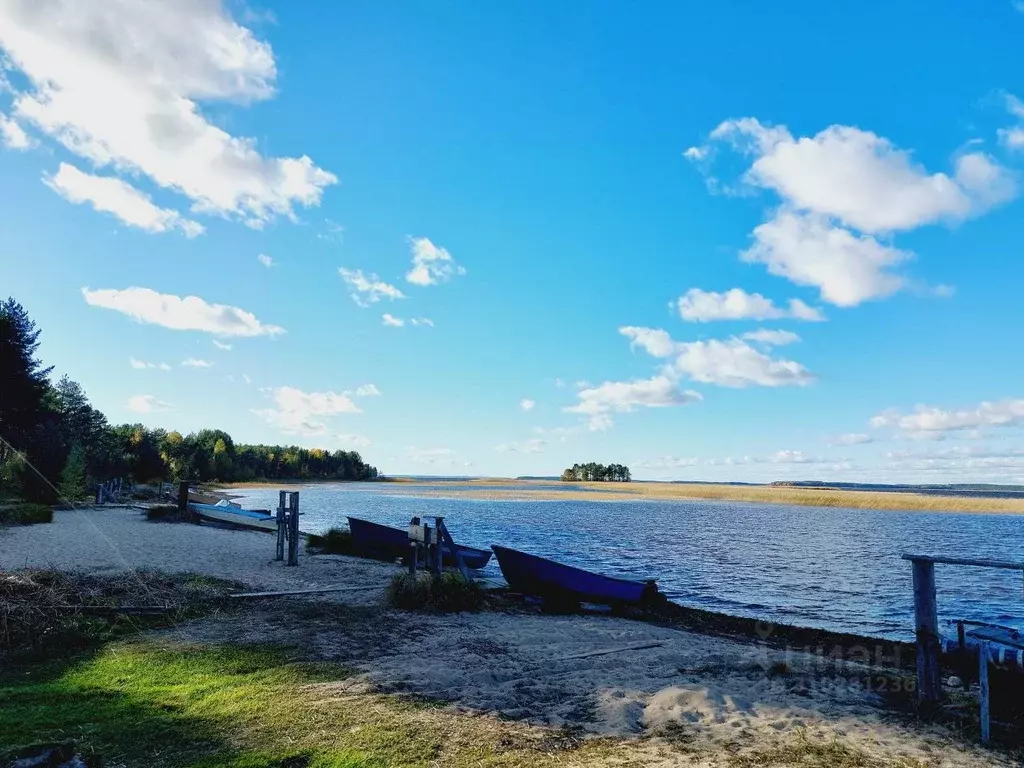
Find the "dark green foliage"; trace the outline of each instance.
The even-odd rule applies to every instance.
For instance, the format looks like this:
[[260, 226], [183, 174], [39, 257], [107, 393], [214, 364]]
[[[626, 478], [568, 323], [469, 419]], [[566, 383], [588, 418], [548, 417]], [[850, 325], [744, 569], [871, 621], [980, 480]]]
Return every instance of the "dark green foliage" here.
[[429, 573], [422, 572], [414, 576], [408, 573], [397, 574], [388, 585], [387, 596], [389, 604], [399, 609], [444, 612], [478, 611], [484, 606], [484, 590], [475, 582], [466, 580], [460, 573], [446, 572], [439, 577]]
[[65, 375], [54, 385], [48, 379], [51, 369], [43, 367], [37, 356], [40, 333], [22, 306], [12, 299], [0, 302], [0, 497], [18, 496], [33, 501], [55, 503], [61, 495], [72, 501], [90, 493], [100, 483], [116, 476], [138, 482], [173, 479], [193, 482], [292, 479], [367, 480], [377, 478], [377, 469], [364, 463], [359, 453], [301, 448], [293, 446], [236, 445], [228, 433], [210, 428], [188, 435], [132, 424], [111, 427], [102, 413], [91, 406], [82, 386]]
[[606, 465], [590, 462], [585, 464], [575, 464], [570, 468], [565, 469], [560, 478], [564, 482], [598, 481], [631, 482], [631, 474], [629, 468], [623, 465], [617, 464]]
[[332, 528], [322, 535], [310, 534], [307, 539], [307, 551], [312, 550], [324, 554], [339, 554], [350, 555], [355, 554], [355, 549], [350, 531], [342, 528]]
[[0, 525], [24, 525], [53, 522], [53, 509], [50, 505], [39, 503], [12, 503], [8, 505], [0, 504]]

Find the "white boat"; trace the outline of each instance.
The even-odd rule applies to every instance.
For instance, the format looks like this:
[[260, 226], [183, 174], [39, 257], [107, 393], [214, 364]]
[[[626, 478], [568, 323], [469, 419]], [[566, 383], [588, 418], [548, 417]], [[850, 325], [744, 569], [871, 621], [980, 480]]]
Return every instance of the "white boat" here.
[[202, 518], [207, 520], [239, 526], [269, 531], [277, 531], [277, 521], [275, 516], [266, 511], [258, 510], [246, 510], [225, 501], [214, 504], [189, 503], [189, 509]]

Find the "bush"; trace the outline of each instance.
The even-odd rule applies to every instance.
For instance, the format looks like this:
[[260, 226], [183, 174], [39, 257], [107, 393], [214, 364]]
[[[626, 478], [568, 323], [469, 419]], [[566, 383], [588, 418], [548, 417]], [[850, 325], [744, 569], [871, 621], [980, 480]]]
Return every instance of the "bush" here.
[[51, 523], [53, 519], [53, 508], [47, 504], [29, 503], [21, 503], [8, 506], [0, 506], [0, 525], [25, 525], [41, 523]]
[[151, 521], [168, 522], [183, 522], [187, 520], [187, 514], [182, 514], [177, 505], [155, 505], [146, 508], [146, 518]]
[[324, 554], [333, 554], [354, 555], [356, 553], [350, 530], [342, 528], [332, 528], [322, 535], [310, 534], [307, 539], [307, 551], [314, 550]]
[[475, 582], [466, 580], [460, 573], [446, 572], [439, 576], [428, 573], [420, 573], [415, 576], [405, 573], [397, 574], [390, 583], [387, 592], [388, 603], [394, 607], [406, 610], [422, 610], [440, 612], [478, 611], [484, 606], [484, 590]]

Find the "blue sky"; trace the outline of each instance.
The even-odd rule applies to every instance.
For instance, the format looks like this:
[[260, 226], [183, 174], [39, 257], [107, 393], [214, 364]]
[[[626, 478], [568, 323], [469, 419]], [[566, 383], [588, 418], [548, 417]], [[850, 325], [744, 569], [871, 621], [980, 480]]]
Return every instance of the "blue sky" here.
[[187, 430], [219, 426], [240, 440], [356, 449], [387, 474], [554, 474], [575, 461], [623, 462], [642, 478], [767, 480], [810, 478], [890, 482], [1024, 482], [1024, 362], [1019, 354], [1024, 164], [1024, 11], [1019, 4], [889, 3], [856, 6], [650, 3], [628, 9], [619, 3], [267, 3], [0, 0], [0, 232], [0, 292], [19, 299], [43, 328], [44, 358], [79, 381], [110, 419]]

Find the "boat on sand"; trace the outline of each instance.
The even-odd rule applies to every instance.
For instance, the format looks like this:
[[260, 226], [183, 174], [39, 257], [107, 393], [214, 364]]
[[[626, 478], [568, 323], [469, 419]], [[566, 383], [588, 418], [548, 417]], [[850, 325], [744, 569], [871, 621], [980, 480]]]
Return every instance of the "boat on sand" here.
[[[407, 531], [348, 516], [349, 527], [355, 548], [362, 553], [391, 559], [408, 557], [410, 551], [410, 543]], [[490, 559], [492, 551], [460, 545], [456, 545], [465, 567], [475, 570], [482, 569]], [[455, 555], [447, 546], [442, 546], [443, 565], [453, 567], [457, 565]]]
[[189, 503], [188, 508], [202, 519], [213, 522], [269, 531], [277, 531], [277, 521], [275, 516], [266, 510], [247, 510], [223, 500], [217, 504]]

